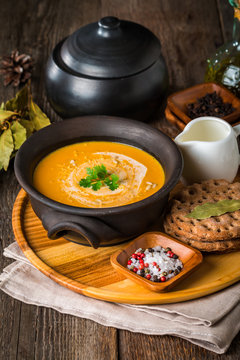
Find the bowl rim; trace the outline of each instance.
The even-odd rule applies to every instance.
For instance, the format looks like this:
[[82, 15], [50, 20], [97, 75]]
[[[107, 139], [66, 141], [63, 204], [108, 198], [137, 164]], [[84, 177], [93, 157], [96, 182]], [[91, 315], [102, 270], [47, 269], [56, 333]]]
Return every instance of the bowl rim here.
[[[39, 130], [33, 134], [26, 140], [18, 151], [15, 158], [14, 167], [15, 174], [18, 181], [22, 187], [28, 194], [29, 196], [43, 204], [58, 211], [74, 215], [83, 215], [87, 216], [116, 215], [131, 212], [131, 211], [146, 207], [158, 201], [159, 201], [159, 195], [161, 199], [168, 194], [172, 190], [179, 180], [183, 169], [183, 158], [180, 150], [172, 139], [161, 131], [148, 124], [135, 120], [114, 116], [94, 115], [76, 117], [69, 119], [65, 119], [62, 121], [53, 123]], [[43, 134], [47, 133], [56, 127], [64, 127], [76, 121], [79, 123], [80, 121], [84, 122], [95, 117], [97, 122], [102, 120], [100, 119], [108, 119], [107, 121], [115, 122], [117, 126], [120, 121], [124, 121], [124, 125], [133, 125], [149, 131], [150, 130], [154, 133], [164, 138], [170, 143], [176, 154], [176, 161], [178, 165], [174, 172], [174, 176], [155, 193], [144, 199], [130, 204], [113, 207], [95, 208], [89, 208], [73, 206], [58, 202], [49, 198], [38, 191], [27, 181], [26, 174], [21, 173], [20, 166], [20, 160], [25, 151], [26, 147], [30, 144], [34, 144], [36, 138]]]

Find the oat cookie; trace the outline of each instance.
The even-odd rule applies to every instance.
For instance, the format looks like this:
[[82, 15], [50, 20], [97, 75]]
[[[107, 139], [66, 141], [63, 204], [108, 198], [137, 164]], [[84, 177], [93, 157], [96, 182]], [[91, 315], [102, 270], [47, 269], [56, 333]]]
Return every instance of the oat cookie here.
[[[168, 210], [164, 222], [164, 228], [167, 233], [180, 240], [191, 241], [193, 246], [206, 251], [223, 251], [230, 248], [235, 249], [239, 248], [236, 242], [240, 236], [240, 210], [231, 213], [227, 213], [222, 215], [200, 220], [186, 218], [185, 215], [192, 211], [197, 206], [209, 202], [214, 202], [225, 199], [236, 199], [240, 200], [240, 183], [236, 182], [232, 184], [224, 180], [208, 180], [201, 183], [183, 187], [170, 201]], [[233, 240], [233, 245], [228, 241]], [[223, 241], [229, 242], [225, 243]]]

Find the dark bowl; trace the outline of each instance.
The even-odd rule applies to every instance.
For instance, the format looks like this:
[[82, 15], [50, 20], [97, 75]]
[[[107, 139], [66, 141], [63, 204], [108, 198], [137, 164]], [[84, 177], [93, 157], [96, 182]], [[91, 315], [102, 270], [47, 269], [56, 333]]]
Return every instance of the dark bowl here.
[[[180, 178], [183, 165], [181, 154], [176, 145], [168, 136], [148, 125], [137, 121], [123, 118], [100, 116], [90, 116], [70, 119], [59, 123], [55, 123], [33, 134], [20, 148], [15, 159], [15, 174], [20, 184], [28, 194], [34, 211], [41, 220], [44, 227], [48, 232], [49, 238], [54, 239], [65, 236], [68, 240], [83, 244], [89, 244], [95, 248], [99, 246], [109, 246], [132, 238], [148, 230], [160, 217], [167, 203], [169, 194]], [[49, 153], [60, 147], [73, 143], [93, 140], [119, 142], [135, 146], [153, 155], [162, 164], [165, 174], [165, 184], [159, 191], [145, 199], [128, 205], [109, 208], [84, 208], [66, 205], [50, 199], [38, 192], [33, 185], [33, 172], [40, 160]]]

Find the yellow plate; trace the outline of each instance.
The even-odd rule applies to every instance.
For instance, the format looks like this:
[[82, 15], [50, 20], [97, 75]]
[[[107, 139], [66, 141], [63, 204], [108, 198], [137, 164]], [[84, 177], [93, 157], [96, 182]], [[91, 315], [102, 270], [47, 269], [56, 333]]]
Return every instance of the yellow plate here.
[[24, 254], [34, 266], [57, 283], [79, 293], [95, 298], [114, 302], [134, 304], [158, 304], [180, 302], [201, 297], [218, 291], [240, 280], [240, 251], [219, 255], [205, 255], [202, 263], [198, 269], [173, 289], [175, 290], [165, 293], [159, 293], [153, 292], [137, 284], [117, 273], [110, 264], [110, 256], [118, 250], [125, 247], [126, 244], [103, 248], [95, 250], [89, 247], [75, 244], [67, 241], [63, 238], [56, 240], [50, 240], [40, 221], [34, 213], [27, 195], [24, 190], [20, 190], [14, 205], [12, 219], [14, 233], [17, 241]]

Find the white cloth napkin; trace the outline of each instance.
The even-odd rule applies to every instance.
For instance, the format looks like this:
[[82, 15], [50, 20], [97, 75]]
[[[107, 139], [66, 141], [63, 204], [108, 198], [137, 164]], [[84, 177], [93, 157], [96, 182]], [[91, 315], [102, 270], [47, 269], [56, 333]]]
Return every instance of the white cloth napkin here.
[[[193, 343], [220, 354], [226, 352], [233, 339], [240, 330], [240, 282], [218, 293], [195, 300], [180, 303], [161, 305], [131, 305], [112, 303], [98, 300], [81, 295], [59, 285], [36, 269], [25, 257], [15, 242], [4, 250], [4, 256], [17, 260], [6, 267], [0, 277], [0, 288], [9, 295], [26, 303], [53, 308], [59, 312], [93, 320], [103, 325], [151, 335], [175, 335], [188, 340]], [[139, 322], [139, 311], [141, 311], [141, 322]]]

